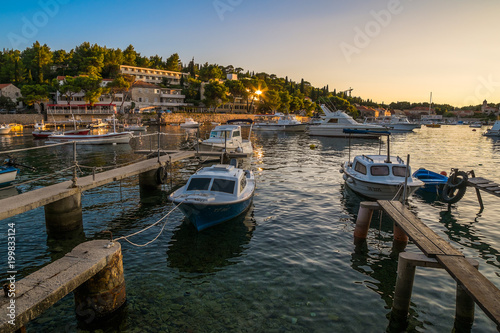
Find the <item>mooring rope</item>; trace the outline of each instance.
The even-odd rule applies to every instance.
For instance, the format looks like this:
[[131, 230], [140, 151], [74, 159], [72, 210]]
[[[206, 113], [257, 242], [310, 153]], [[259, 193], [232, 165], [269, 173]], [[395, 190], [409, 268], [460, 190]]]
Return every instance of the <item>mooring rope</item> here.
[[20, 152], [32, 150], [47, 148], [63, 145], [67, 145], [68, 144], [73, 143], [73, 141], [69, 142], [67, 142], [54, 144], [36, 147], [26, 148], [8, 151], [3, 151], [0, 153], [4, 154], [7, 154]]
[[185, 201], [182, 201], [178, 204], [159, 220], [147, 227], [139, 231], [134, 233], [127, 236], [123, 236], [116, 239], [113, 241], [117, 241], [123, 239], [130, 243], [131, 244], [138, 247], [143, 247], [148, 245], [154, 242], [162, 233], [167, 223], [167, 221], [164, 223], [160, 231], [156, 237], [150, 241], [144, 244], [138, 244], [134, 243], [127, 238], [134, 236], [143, 232], [156, 225], [160, 222], [166, 218]]

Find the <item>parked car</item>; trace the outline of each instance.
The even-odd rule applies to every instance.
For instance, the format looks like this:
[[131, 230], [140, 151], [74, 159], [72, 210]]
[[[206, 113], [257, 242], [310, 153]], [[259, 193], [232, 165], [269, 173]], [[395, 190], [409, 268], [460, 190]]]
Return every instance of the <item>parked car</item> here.
[[7, 113], [7, 110], [5, 109], [0, 109], [0, 113]]
[[9, 110], [9, 112], [7, 113], [12, 114], [16, 114], [16, 110]]

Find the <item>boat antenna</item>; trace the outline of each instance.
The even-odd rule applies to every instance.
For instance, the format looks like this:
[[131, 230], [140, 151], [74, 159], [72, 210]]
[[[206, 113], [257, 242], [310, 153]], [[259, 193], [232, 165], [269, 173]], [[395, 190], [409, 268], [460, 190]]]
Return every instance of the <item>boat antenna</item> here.
[[383, 162], [387, 163], [391, 163], [390, 158], [390, 135], [387, 135], [387, 159]]
[[407, 160], [405, 170], [405, 179], [403, 193], [402, 203], [404, 204], [406, 201], [407, 190], [408, 172], [409, 164], [410, 160], [410, 156], [408, 153], [407, 158]]

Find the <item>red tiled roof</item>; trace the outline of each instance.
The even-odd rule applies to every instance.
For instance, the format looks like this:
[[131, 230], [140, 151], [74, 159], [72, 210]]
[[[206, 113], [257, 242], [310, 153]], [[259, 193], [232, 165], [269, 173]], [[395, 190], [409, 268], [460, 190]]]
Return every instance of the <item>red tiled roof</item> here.
[[6, 84], [0, 84], [0, 89], [2, 89], [10, 85], [12, 85], [12, 83], [8, 83]]

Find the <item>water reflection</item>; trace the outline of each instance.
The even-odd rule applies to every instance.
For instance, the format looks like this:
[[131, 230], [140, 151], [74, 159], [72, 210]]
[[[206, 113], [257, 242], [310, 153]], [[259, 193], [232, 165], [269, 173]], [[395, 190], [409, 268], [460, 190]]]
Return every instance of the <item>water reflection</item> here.
[[167, 256], [167, 261], [169, 266], [179, 269], [179, 271], [189, 273], [212, 273], [218, 271], [224, 266], [231, 265], [238, 263], [237, 257], [241, 256], [245, 249], [245, 245], [249, 243], [256, 226], [252, 205], [247, 213], [236, 218], [211, 228], [206, 229], [202, 232], [198, 232], [188, 221], [184, 221], [173, 233], [172, 237], [168, 245]]

